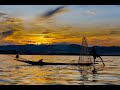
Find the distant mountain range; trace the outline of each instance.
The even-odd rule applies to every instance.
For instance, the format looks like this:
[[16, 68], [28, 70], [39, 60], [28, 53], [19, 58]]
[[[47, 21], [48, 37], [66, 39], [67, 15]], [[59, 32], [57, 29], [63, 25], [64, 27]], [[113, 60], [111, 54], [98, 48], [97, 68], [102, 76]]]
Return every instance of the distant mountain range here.
[[[37, 45], [30, 44], [26, 45], [8, 45], [0, 46], [0, 54], [39, 54], [43, 55], [43, 54], [47, 55], [45, 54], [50, 55], [79, 55], [80, 53], [80, 48], [81, 46], [77, 44], [70, 44], [62, 43], [60, 44], [44, 45], [45, 44]], [[96, 49], [98, 54], [103, 55], [120, 55], [120, 46], [113, 46], [109, 47], [101, 46], [95, 46]], [[89, 47], [89, 51], [91, 51], [91, 47]]]

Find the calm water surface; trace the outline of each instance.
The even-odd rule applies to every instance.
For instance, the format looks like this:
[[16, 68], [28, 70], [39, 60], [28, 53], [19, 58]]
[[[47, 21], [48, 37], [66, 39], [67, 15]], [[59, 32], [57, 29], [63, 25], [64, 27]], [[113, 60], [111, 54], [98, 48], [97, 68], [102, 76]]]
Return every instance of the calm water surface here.
[[[97, 74], [93, 74], [90, 72], [85, 75], [87, 76], [85, 76], [80, 72], [79, 71], [79, 67], [75, 66], [66, 66], [68, 65], [62, 66], [33, 66], [22, 62], [16, 61], [14, 59], [15, 55], [0, 55], [0, 85], [120, 85], [120, 56], [102, 56], [102, 57], [105, 62], [106, 65], [103, 69], [102, 64], [100, 64], [97, 66], [95, 67], [99, 68], [97, 70]], [[79, 56], [69, 56], [59, 55], [22, 55], [19, 57], [24, 58], [25, 58], [32, 61], [37, 61], [42, 58], [43, 58], [45, 62], [54, 62], [73, 63], [77, 63], [78, 61]], [[101, 63], [100, 61], [99, 63]]]

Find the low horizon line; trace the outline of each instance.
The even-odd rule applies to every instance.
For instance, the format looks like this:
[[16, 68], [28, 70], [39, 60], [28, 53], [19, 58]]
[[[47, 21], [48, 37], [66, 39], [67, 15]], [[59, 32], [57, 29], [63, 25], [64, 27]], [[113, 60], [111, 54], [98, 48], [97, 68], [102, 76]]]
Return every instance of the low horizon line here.
[[[10, 44], [0, 45], [0, 46], [4, 46], [17, 45], [15, 46], [19, 45], [17, 46], [22, 45], [37, 45], [35, 46], [40, 45], [49, 45], [47, 46], [52, 45], [58, 45], [63, 44], [68, 45], [73, 44], [82, 46], [80, 45], [82, 44], [69, 43], [58, 43], [54, 44], [55, 43], [51, 44]], [[117, 46], [107, 46], [101, 45], [103, 46], [99, 45], [101, 46], [97, 45], [91, 45], [87, 47], [99, 46], [100, 47], [120, 47], [119, 45]]]

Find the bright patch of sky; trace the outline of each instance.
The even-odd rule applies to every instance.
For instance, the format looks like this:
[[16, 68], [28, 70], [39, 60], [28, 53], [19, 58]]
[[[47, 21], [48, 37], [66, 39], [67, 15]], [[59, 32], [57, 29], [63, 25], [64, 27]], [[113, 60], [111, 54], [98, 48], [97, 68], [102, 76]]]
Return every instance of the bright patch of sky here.
[[[26, 20], [33, 20], [33, 22], [32, 23], [28, 23], [28, 26], [35, 26], [34, 29], [29, 29], [27, 30], [31, 30], [31, 33], [30, 33], [34, 38], [35, 39], [39, 41], [43, 40], [43, 38], [43, 36], [41, 36], [41, 40], [36, 34], [36, 38], [33, 34], [37, 32], [37, 34], [39, 34], [49, 35], [49, 39], [46, 35], [47, 39], [44, 39], [45, 41], [41, 42], [42, 43], [47, 42], [46, 40], [49, 42], [68, 42], [79, 43], [80, 39], [83, 35], [84, 32], [87, 37], [88, 36], [91, 43], [95, 44], [102, 43], [99, 40], [105, 40], [105, 44], [104, 43], [100, 45], [119, 45], [120, 45], [120, 38], [119, 40], [120, 34], [119, 30], [120, 26], [120, 5], [65, 5], [68, 6], [61, 9], [59, 9], [63, 12], [58, 11], [60, 10], [55, 11], [57, 7], [57, 10], [60, 6], [64, 6], [62, 5], [0, 5], [0, 13], [3, 13], [8, 14], [8, 17], [15, 17], [22, 18]], [[17, 36], [21, 36], [20, 35], [18, 31], [18, 35], [14, 36], [14, 34], [4, 39], [10, 41], [11, 38], [15, 43], [20, 38], [16, 39]], [[45, 21], [42, 22], [40, 19], [37, 23], [37, 20], [35, 19], [37, 16], [41, 16], [42, 14], [45, 18]], [[21, 42], [22, 42], [27, 38], [31, 40], [31, 36], [25, 36]], [[46, 15], [43, 15], [44, 14], [47, 12], [47, 13], [52, 10], [53, 10], [51, 16], [50, 14]], [[53, 20], [52, 23], [45, 23], [50, 20]], [[58, 28], [54, 25], [59, 25], [59, 24], [62, 26]], [[48, 26], [52, 26], [53, 24], [53, 27], [48, 27], [48, 29], [44, 29]], [[25, 30], [20, 31], [24, 33], [26, 30], [25, 28]], [[106, 41], [106, 39], [109, 39], [110, 37], [110, 40]], [[75, 29], [77, 28], [75, 27], [81, 27], [79, 28]], [[54, 38], [53, 41], [51, 38]], [[73, 41], [73, 37], [74, 35], [74, 39]], [[82, 31], [86, 30], [85, 32]], [[0, 19], [2, 17], [1, 15]], [[27, 25], [27, 23], [24, 24]], [[96, 41], [97, 39], [97, 42], [94, 41]], [[68, 28], [67, 26], [68, 24]], [[70, 24], [70, 28], [69, 26]], [[64, 27], [65, 25], [65, 29]], [[66, 29], [67, 27], [67, 31]]]
[[[68, 12], [67, 12], [63, 14], [69, 13], [66, 15], [60, 15], [63, 17], [80, 18], [79, 19], [83, 18], [81, 19], [87, 19], [89, 18], [94, 19], [92, 18], [97, 19], [109, 19], [116, 18], [120, 17], [120, 13], [119, 11], [120, 7], [117, 6], [119, 5], [65, 5], [69, 7], [66, 7], [72, 11]], [[63, 5], [0, 5], [0, 9], [1, 7], [0, 11], [5, 13], [12, 14], [18, 14], [16, 13], [20, 14], [21, 12], [21, 16], [23, 15], [24, 17], [33, 16], [38, 15], [36, 14], [41, 14], [51, 9], [53, 9], [57, 7], [61, 6]], [[96, 12], [96, 13], [93, 17], [92, 14], [90, 12], [86, 13], [86, 14], [85, 16], [85, 12], [89, 11], [93, 11], [92, 10]]]

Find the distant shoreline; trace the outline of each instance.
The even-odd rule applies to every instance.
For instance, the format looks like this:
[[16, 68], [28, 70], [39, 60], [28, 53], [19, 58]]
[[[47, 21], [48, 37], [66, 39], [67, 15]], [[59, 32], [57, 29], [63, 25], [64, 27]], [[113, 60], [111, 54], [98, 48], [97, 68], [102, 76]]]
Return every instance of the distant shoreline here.
[[[34, 53], [30, 54], [18, 54], [21, 55], [70, 55], [77, 56], [81, 54], [35, 54], [37, 53], [33, 54]], [[14, 55], [18, 53], [0, 53], [1, 54], [9, 54]], [[120, 56], [120, 55], [99, 55], [102, 56]]]
[[[80, 55], [81, 45], [75, 44], [59, 44], [57, 45], [14, 45], [0, 46], [0, 54], [14, 54], [29, 55]], [[120, 46], [104, 47], [105, 46], [100, 47], [102, 46], [93, 46], [96, 47], [97, 53], [101, 56], [120, 56]], [[88, 47], [89, 51], [90, 51], [93, 49], [90, 47]]]

